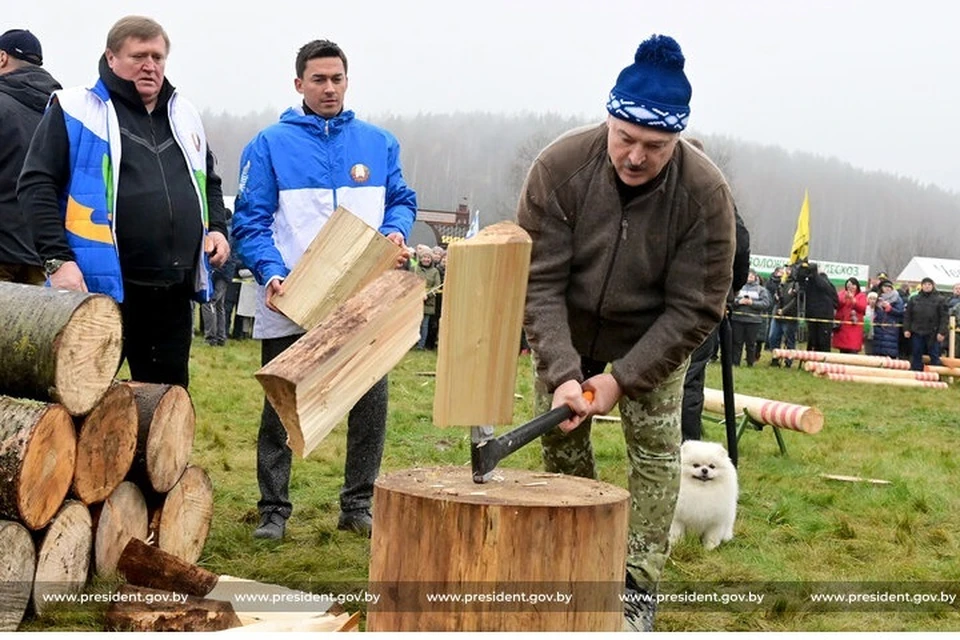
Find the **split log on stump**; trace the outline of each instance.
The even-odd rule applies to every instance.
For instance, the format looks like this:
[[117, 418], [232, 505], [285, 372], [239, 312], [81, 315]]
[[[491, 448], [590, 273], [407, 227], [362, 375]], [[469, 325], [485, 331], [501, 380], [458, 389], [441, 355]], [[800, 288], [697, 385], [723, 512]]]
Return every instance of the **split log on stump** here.
[[162, 504], [156, 508], [155, 517], [151, 517], [151, 528], [154, 532], [154, 542], [162, 549], [189, 563], [196, 562], [200, 557], [209, 533], [213, 512], [213, 485], [207, 473], [200, 467], [192, 465], [187, 467], [177, 484], [163, 497]]
[[[815, 407], [806, 406], [739, 394], [734, 395], [735, 412], [746, 413], [754, 420], [760, 423], [810, 434], [815, 434], [822, 430], [824, 423], [823, 413]], [[704, 410], [714, 413], [724, 415], [724, 405], [723, 392], [716, 389], [704, 388]]]
[[350, 299], [325, 320], [298, 340], [283, 353], [258, 371], [256, 375], [287, 432], [289, 445], [296, 454], [305, 457], [320, 443], [363, 395], [395, 366], [419, 339], [419, 329], [423, 314], [423, 281], [412, 272], [390, 271], [379, 277]]
[[947, 382], [910, 379], [884, 378], [868, 376], [853, 375], [837, 373], [827, 373], [823, 375], [829, 380], [834, 381], [842, 381], [905, 387], [917, 387], [937, 389], [948, 389]]
[[[374, 529], [371, 543], [370, 588], [380, 590], [380, 601], [368, 607], [367, 631], [620, 631], [623, 625], [622, 601], [630, 495], [622, 488], [583, 478], [500, 468], [492, 483], [476, 485], [468, 466], [399, 471], [379, 477], [374, 488]], [[537, 602], [429, 603], [427, 593], [475, 594], [495, 591], [548, 594], [573, 594], [570, 603]]]
[[513, 420], [515, 381], [532, 244], [529, 235], [515, 223], [503, 222], [484, 228], [475, 237], [450, 245], [443, 295], [443, 312], [440, 319], [436, 384], [432, 419], [437, 426], [495, 424], [511, 424]]
[[202, 597], [207, 595], [217, 585], [218, 575], [136, 538], [131, 538], [124, 549], [118, 561], [117, 569], [129, 584]]
[[96, 573], [101, 576], [110, 576], [116, 572], [119, 558], [132, 536], [145, 541], [148, 533], [147, 508], [143, 494], [135, 484], [124, 480], [102, 505], [96, 507], [93, 514], [95, 522], [94, 555]]
[[46, 609], [57, 603], [50, 598], [56, 594], [68, 594], [79, 593], [86, 584], [89, 573], [92, 542], [93, 535], [91, 514], [87, 506], [77, 500], [67, 500], [44, 533], [38, 548], [33, 596], [34, 609], [38, 615], [42, 615]]
[[77, 459], [73, 482], [73, 494], [87, 505], [105, 500], [124, 479], [130, 470], [136, 450], [138, 430], [138, 413], [133, 391], [128, 383], [116, 382], [89, 414], [79, 422], [77, 441]]
[[282, 313], [306, 330], [314, 328], [344, 302], [383, 273], [394, 267], [402, 249], [361, 219], [343, 207], [338, 207], [310, 244], [283, 283], [283, 295], [276, 296], [273, 302]]
[[773, 358], [805, 361], [826, 362], [863, 366], [905, 370], [910, 368], [910, 362], [908, 361], [890, 358], [886, 356], [875, 356], [854, 354], [784, 349], [773, 349]]
[[108, 296], [0, 282], [0, 374], [0, 393], [60, 403], [73, 415], [83, 415], [92, 409], [109, 387], [120, 364], [122, 341], [122, 323], [118, 305]]
[[218, 631], [240, 626], [241, 623], [229, 602], [199, 598], [182, 594], [124, 584], [119, 590], [119, 598], [109, 606], [105, 618], [106, 627], [111, 630], [124, 631]]
[[0, 632], [15, 631], [21, 622], [30, 599], [36, 567], [36, 552], [31, 535], [20, 523], [0, 520]]
[[805, 362], [804, 369], [817, 375], [823, 376], [828, 373], [834, 373], [867, 376], [888, 378], [911, 379], [934, 381], [939, 381], [939, 373], [925, 371], [921, 372], [908, 370], [878, 368], [821, 362]]
[[10, 398], [0, 396], [0, 516], [19, 520], [32, 530], [40, 529], [48, 523], [63, 503], [73, 478], [76, 458], [76, 434], [72, 419], [62, 405]]
[[188, 392], [182, 386], [150, 383], [130, 382], [136, 401], [138, 416], [138, 431], [135, 457], [127, 478], [146, 490], [165, 494], [172, 489], [186, 468], [193, 446], [195, 431], [195, 411]]

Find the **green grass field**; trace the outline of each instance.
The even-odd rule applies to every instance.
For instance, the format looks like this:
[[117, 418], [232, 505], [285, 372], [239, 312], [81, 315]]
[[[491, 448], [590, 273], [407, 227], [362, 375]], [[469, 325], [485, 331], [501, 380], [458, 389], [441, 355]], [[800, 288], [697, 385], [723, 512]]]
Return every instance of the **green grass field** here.
[[[939, 391], [823, 381], [803, 371], [768, 368], [769, 354], [756, 367], [736, 369], [737, 392], [816, 406], [826, 415], [825, 429], [814, 436], [783, 430], [788, 456], [781, 457], [772, 430], [746, 431], [740, 443], [740, 501], [735, 539], [708, 553], [697, 542], [685, 539], [672, 551], [664, 581], [690, 583], [897, 582], [905, 591], [924, 582], [950, 583], [957, 594], [960, 579], [960, 387]], [[211, 533], [199, 564], [213, 572], [291, 586], [363, 582], [368, 573], [369, 541], [336, 529], [345, 444], [345, 425], [338, 426], [307, 460], [294, 459], [291, 493], [294, 510], [283, 543], [255, 540], [250, 535], [258, 520], [255, 447], [263, 393], [252, 375], [259, 365], [259, 343], [248, 340], [213, 349], [198, 339], [193, 348], [191, 392], [199, 420], [192, 462], [206, 468], [215, 485], [215, 509]], [[657, 630], [832, 631], [877, 630], [960, 631], [959, 609], [934, 613], [907, 610], [812, 612], [792, 602], [772, 599], [752, 611], [694, 611], [664, 606], [657, 619]], [[436, 429], [431, 422], [433, 386], [434, 353], [411, 351], [390, 376], [390, 418], [382, 471], [437, 465], [470, 465], [468, 429]], [[625, 451], [618, 424], [594, 426], [595, 451], [601, 480], [625, 487]], [[99, 629], [97, 616], [63, 612], [43, 621], [27, 621], [25, 629]], [[531, 418], [532, 383], [529, 357], [519, 358], [515, 424]], [[540, 469], [539, 447], [532, 443], [500, 466]], [[890, 485], [836, 482], [819, 477], [826, 473], [890, 480]], [[720, 364], [708, 367], [708, 386], [720, 388]], [[710, 425], [704, 439], [726, 441], [723, 427]]]

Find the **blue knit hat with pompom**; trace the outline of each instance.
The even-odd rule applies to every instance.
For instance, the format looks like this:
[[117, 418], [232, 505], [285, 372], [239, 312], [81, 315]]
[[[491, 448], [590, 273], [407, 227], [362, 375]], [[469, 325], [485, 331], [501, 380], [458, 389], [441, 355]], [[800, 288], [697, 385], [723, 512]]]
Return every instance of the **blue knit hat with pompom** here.
[[684, 130], [690, 114], [689, 104], [692, 88], [683, 71], [685, 59], [678, 43], [670, 36], [654, 35], [639, 45], [635, 55], [634, 63], [622, 70], [611, 92], [607, 105], [608, 112], [618, 118], [638, 125], [676, 132]]

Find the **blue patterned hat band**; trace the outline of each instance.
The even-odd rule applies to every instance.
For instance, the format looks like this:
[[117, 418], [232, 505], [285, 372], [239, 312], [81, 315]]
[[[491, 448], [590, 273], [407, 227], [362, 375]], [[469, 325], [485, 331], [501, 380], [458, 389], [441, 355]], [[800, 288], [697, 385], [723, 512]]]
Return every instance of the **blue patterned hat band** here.
[[610, 114], [620, 119], [643, 126], [678, 132], [686, 128], [690, 112], [689, 104], [692, 93], [691, 86], [683, 71], [685, 60], [678, 42], [667, 36], [655, 35], [640, 44], [635, 55], [634, 63], [623, 69], [610, 93], [606, 108]]

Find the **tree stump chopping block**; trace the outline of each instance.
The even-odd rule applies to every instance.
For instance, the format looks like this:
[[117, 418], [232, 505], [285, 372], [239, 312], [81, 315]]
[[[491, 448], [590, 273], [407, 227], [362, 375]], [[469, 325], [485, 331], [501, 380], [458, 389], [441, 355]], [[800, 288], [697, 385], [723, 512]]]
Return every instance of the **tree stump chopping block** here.
[[[585, 478], [501, 468], [487, 484], [474, 484], [469, 466], [405, 470], [382, 476], [375, 485], [369, 590], [380, 593], [380, 601], [368, 607], [368, 631], [619, 631], [623, 625], [622, 595], [624, 586], [630, 494], [621, 488]], [[446, 594], [447, 602], [438, 602], [433, 594]]]

